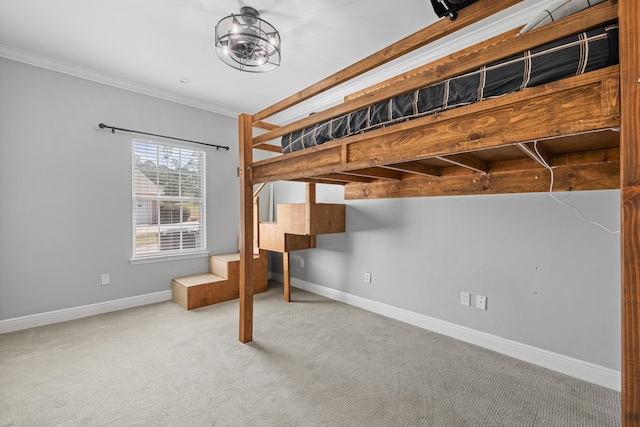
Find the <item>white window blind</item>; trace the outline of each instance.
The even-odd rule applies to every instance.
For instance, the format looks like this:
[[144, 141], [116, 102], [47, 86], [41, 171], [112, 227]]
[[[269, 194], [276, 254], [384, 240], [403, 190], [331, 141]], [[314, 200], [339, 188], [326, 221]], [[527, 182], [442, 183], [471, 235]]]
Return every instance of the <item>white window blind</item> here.
[[201, 251], [206, 249], [206, 190], [205, 185], [206, 151], [132, 139], [133, 171], [133, 207], [132, 211], [133, 231], [133, 259], [148, 258]]

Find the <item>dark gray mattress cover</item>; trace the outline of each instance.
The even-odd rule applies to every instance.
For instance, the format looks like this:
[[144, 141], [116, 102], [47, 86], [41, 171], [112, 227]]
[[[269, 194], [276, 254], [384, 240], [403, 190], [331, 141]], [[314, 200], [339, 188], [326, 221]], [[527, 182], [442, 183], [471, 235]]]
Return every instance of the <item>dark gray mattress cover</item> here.
[[388, 125], [515, 92], [525, 88], [537, 86], [602, 68], [618, 63], [618, 29], [617, 24], [580, 33], [486, 66], [472, 72], [392, 98], [353, 112], [281, 137], [282, 152], [286, 153], [323, 144], [328, 141], [335, 140]]

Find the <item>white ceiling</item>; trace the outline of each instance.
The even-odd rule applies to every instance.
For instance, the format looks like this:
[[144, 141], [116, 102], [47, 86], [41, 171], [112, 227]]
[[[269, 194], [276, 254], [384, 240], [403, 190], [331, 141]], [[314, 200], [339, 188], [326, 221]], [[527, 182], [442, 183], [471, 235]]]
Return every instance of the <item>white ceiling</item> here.
[[[437, 20], [428, 0], [147, 0], [0, 0], [0, 56], [24, 62], [234, 117], [240, 112], [255, 113]], [[246, 5], [258, 9], [263, 17], [280, 31], [282, 40], [282, 65], [266, 74], [243, 73], [233, 69], [218, 60], [214, 45], [214, 27], [219, 20]], [[378, 71], [371, 72], [346, 87], [333, 90], [321, 99], [306, 105], [307, 111], [283, 113], [271, 121], [280, 123], [337, 102], [346, 94], [488, 37], [524, 24], [553, 0], [525, 0], [518, 5], [428, 49], [423, 49], [407, 58], [395, 61]], [[180, 78], [188, 78], [190, 83], [181, 83]]]

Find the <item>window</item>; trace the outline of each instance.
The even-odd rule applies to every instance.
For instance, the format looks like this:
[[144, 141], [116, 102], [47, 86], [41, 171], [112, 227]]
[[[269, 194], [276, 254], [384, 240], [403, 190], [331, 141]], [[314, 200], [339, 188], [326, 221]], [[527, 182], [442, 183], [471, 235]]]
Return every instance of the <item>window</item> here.
[[206, 250], [206, 195], [205, 186], [206, 154], [204, 150], [191, 149], [134, 139], [132, 143], [133, 169], [133, 187], [132, 230], [133, 252], [132, 260], [172, 255], [197, 253]]

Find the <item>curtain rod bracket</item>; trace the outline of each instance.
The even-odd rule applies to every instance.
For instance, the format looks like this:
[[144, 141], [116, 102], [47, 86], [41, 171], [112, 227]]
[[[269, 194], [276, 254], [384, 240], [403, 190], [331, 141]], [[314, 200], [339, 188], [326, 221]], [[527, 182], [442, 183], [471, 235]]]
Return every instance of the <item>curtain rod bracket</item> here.
[[115, 133], [115, 130], [153, 136], [181, 141], [203, 145], [208, 146], [215, 147], [217, 151], [222, 148], [228, 151], [230, 146], [225, 146], [213, 144], [204, 143], [202, 142], [173, 137], [145, 132], [127, 129], [115, 127], [116, 126], [109, 126], [103, 123], [99, 123], [99, 128], [104, 129], [106, 128], [111, 129], [111, 133]]

